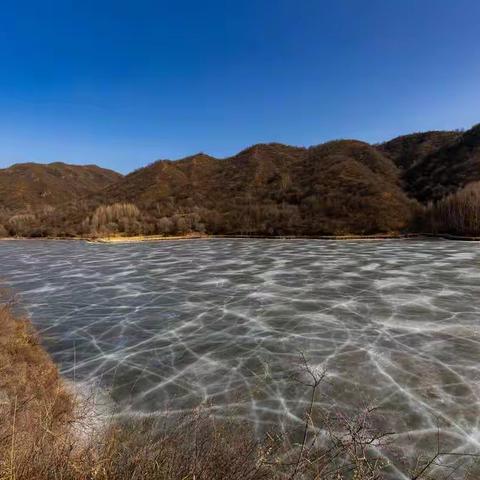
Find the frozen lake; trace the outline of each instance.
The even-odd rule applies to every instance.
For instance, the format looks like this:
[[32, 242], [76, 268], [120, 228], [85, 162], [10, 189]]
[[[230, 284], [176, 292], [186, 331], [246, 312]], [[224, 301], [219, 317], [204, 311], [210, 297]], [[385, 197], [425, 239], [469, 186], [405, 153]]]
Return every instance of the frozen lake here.
[[448, 450], [480, 451], [480, 245], [476, 243], [427, 240], [367, 241], [278, 240], [228, 240], [224, 239], [115, 245], [74, 242], [36, 241], [0, 242], [0, 277], [20, 294], [23, 306], [30, 312], [46, 346], [66, 376], [80, 382], [92, 382], [108, 390], [123, 413], [147, 413], [182, 409], [202, 402], [221, 416], [225, 409], [253, 422], [258, 429], [287, 420], [294, 422], [301, 420], [308, 397], [306, 388], [291, 381], [291, 373], [302, 351], [314, 366], [325, 368], [329, 377], [317, 401], [349, 409], [367, 401], [380, 407], [388, 426], [408, 448], [420, 446], [440, 428]]

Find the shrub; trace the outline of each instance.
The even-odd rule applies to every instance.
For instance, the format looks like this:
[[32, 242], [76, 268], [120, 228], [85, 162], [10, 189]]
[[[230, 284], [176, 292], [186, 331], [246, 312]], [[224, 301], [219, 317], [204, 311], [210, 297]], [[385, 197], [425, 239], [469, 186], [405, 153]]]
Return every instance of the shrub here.
[[172, 233], [174, 226], [173, 222], [170, 218], [166, 217], [162, 217], [157, 223], [157, 229], [160, 234], [168, 235], [168, 234]]
[[18, 214], [11, 217], [8, 221], [7, 226], [9, 231], [11, 235], [18, 236], [30, 236], [32, 232], [38, 230], [38, 223], [35, 215], [31, 214]]

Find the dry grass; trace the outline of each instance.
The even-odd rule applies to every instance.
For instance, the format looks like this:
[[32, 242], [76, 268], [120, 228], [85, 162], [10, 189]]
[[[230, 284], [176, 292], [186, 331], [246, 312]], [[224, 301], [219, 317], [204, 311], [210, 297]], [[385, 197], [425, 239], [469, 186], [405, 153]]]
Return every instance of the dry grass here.
[[[28, 320], [15, 318], [8, 304], [0, 308], [0, 413], [2, 420], [0, 424], [0, 478], [18, 479], [25, 478], [41, 478], [42, 470], [41, 465], [50, 461], [53, 452], [58, 455], [65, 445], [64, 438], [68, 435], [70, 422], [74, 415], [74, 399], [63, 383], [54, 364], [39, 344], [37, 337]], [[56, 464], [50, 466], [61, 471], [61, 461], [59, 457]]]
[[[316, 372], [304, 361], [298, 380], [304, 385], [311, 401], [305, 415], [305, 424], [301, 430], [289, 435], [267, 435], [261, 440], [255, 437], [249, 427], [234, 420], [219, 421], [203, 410], [194, 410], [181, 417], [145, 418], [114, 420], [100, 424], [91, 423], [91, 402], [77, 398], [65, 385], [52, 361], [41, 347], [28, 320], [15, 318], [9, 304], [0, 308], [0, 480], [138, 480], [143, 479], [166, 480], [340, 480], [379, 480], [387, 477], [388, 464], [378, 452], [389, 442], [390, 434], [374, 428], [374, 409], [367, 407], [355, 415], [345, 415], [341, 412], [314, 412], [315, 397], [324, 377], [324, 372]], [[429, 476], [438, 458], [438, 452], [417, 463], [412, 479], [448, 478], [437, 475]]]

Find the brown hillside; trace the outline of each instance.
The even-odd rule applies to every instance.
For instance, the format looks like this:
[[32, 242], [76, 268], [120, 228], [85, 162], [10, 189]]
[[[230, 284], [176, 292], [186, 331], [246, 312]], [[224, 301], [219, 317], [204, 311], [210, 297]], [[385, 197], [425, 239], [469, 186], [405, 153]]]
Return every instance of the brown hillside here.
[[[310, 149], [307, 170], [303, 185], [307, 194], [302, 202], [312, 206], [305, 216], [317, 225], [315, 229], [320, 230], [323, 223], [333, 225], [328, 233], [372, 233], [394, 231], [399, 231], [407, 226], [413, 204], [400, 188], [398, 171], [394, 163], [366, 143], [355, 141], [336, 141]], [[310, 176], [314, 181], [309, 180]]]
[[43, 165], [33, 163], [17, 164], [5, 169], [0, 169], [0, 209], [23, 213], [36, 211], [44, 207], [56, 207], [81, 197], [92, 193], [120, 179], [121, 175], [115, 172], [92, 165], [86, 166], [69, 165], [60, 162]]
[[398, 137], [393, 139], [378, 146], [378, 148], [381, 152], [390, 156], [395, 163], [400, 169], [405, 170], [410, 168], [422, 160], [427, 156], [450, 144], [459, 138], [462, 134], [457, 131], [428, 131], [430, 132], [415, 133]]
[[455, 192], [469, 183], [480, 180], [480, 124], [463, 133], [459, 131], [435, 131], [402, 136], [378, 146], [378, 150], [391, 158], [400, 169], [405, 191], [412, 197], [424, 202], [437, 200]]
[[209, 181], [218, 168], [217, 160], [204, 154], [199, 154], [177, 161], [161, 160], [141, 169], [135, 171], [93, 197], [98, 201], [111, 203], [121, 201], [132, 202], [144, 207], [150, 208], [158, 203], [166, 202], [170, 199], [180, 198], [184, 195], [195, 194], [199, 186], [203, 192], [208, 187]]
[[400, 188], [398, 171], [393, 162], [368, 144], [355, 141], [337, 141], [307, 149], [275, 144], [255, 145], [230, 158], [220, 160], [201, 154], [178, 161], [160, 161], [126, 176], [119, 182], [94, 196], [96, 205], [118, 203], [134, 203], [148, 218], [149, 232], [157, 232], [160, 219], [174, 231], [178, 231], [178, 221], [181, 216], [210, 233], [265, 234], [329, 234], [386, 232], [405, 228], [409, 219], [411, 203]]
[[405, 185], [408, 192], [414, 197], [423, 202], [439, 199], [455, 192], [469, 183], [480, 180], [480, 124], [460, 135], [455, 139], [444, 146], [426, 156], [414, 164], [404, 174]]
[[[181, 234], [193, 231], [215, 234], [276, 235], [367, 234], [393, 232], [416, 228], [421, 210], [417, 201], [426, 202], [439, 199], [480, 178], [480, 125], [466, 132], [426, 132], [399, 137], [381, 145], [374, 146], [355, 140], [339, 140], [308, 148], [294, 147], [275, 143], [254, 145], [229, 158], [219, 159], [200, 153], [177, 161], [161, 160], [123, 177], [113, 172], [92, 166], [78, 167], [61, 164], [41, 165], [30, 164], [16, 165], [0, 171], [0, 235], [35, 236], [55, 235], [59, 236], [127, 234]], [[415, 216], [415, 225], [410, 221]]]

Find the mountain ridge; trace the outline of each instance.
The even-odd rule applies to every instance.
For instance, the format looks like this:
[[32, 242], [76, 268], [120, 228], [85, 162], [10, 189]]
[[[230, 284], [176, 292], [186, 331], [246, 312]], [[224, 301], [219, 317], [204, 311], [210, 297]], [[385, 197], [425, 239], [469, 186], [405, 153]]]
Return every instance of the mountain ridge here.
[[[361, 234], [403, 231], [411, 227], [412, 221], [422, 206], [454, 193], [470, 183], [480, 181], [480, 124], [466, 131], [434, 131], [409, 134], [375, 145], [353, 139], [341, 139], [307, 147], [290, 146], [275, 142], [252, 145], [229, 157], [219, 159], [202, 152], [177, 160], [160, 159], [125, 176], [94, 165], [80, 166], [54, 162], [50, 164], [16, 164], [0, 171], [0, 224], [11, 234], [18, 234], [11, 226], [11, 216], [26, 214], [35, 216], [36, 234], [68, 235], [110, 233], [179, 233], [195, 230], [224, 234]], [[94, 214], [101, 206], [131, 204], [136, 208], [111, 210], [99, 223]], [[55, 209], [55, 214], [43, 211]]]

